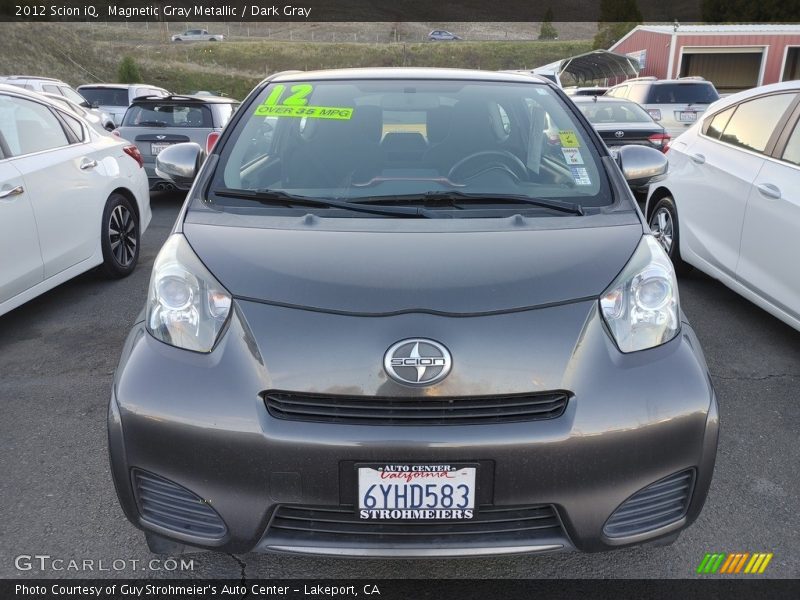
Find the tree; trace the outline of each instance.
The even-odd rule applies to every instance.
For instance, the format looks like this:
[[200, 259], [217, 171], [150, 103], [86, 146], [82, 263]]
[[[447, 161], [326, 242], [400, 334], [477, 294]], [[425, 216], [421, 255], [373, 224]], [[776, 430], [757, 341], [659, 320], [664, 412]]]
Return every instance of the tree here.
[[702, 0], [702, 18], [707, 22], [738, 22], [742, 23], [777, 22], [791, 23], [800, 20], [800, 5], [796, 2], [781, 0], [760, 0], [756, 2], [749, 0]]
[[125, 56], [121, 62], [118, 69], [118, 77], [119, 83], [140, 83], [142, 80], [138, 65], [133, 58], [129, 56]]
[[553, 40], [558, 39], [558, 33], [552, 24], [553, 16], [553, 12], [551, 7], [548, 7], [540, 28], [539, 40]]
[[642, 23], [642, 15], [638, 8], [636, 0], [601, 0], [600, 7], [600, 19], [598, 23], [598, 33], [594, 39], [593, 47], [606, 49], [611, 46], [637, 25]]

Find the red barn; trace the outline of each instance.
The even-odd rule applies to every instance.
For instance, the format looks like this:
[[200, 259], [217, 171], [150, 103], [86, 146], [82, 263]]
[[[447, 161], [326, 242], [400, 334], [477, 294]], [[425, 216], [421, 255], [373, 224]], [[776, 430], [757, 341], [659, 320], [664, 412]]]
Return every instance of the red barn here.
[[741, 25], [639, 25], [609, 49], [614, 52], [637, 58], [641, 64], [640, 76], [655, 76], [659, 78], [673, 78], [689, 76], [701, 76], [713, 82], [721, 93], [729, 93], [756, 86], [788, 80], [800, 79], [800, 24], [787, 25], [767, 24]]

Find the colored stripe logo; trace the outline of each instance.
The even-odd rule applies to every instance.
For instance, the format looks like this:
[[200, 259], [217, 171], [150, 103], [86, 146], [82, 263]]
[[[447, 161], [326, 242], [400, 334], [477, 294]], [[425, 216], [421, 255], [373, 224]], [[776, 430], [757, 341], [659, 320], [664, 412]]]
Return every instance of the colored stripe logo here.
[[699, 574], [760, 574], [764, 572], [773, 557], [773, 553], [706, 553], [696, 571]]

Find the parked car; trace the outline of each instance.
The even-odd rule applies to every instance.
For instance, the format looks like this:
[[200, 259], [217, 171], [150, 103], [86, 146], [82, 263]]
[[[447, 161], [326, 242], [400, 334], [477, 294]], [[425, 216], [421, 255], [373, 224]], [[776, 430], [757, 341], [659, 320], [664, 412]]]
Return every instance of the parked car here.
[[[108, 426], [112, 471], [123, 512], [144, 532], [152, 550], [176, 554], [186, 545], [224, 552], [270, 551], [329, 555], [412, 557], [465, 556], [568, 550], [599, 551], [640, 543], [669, 543], [699, 515], [711, 480], [717, 441], [717, 404], [697, 338], [681, 312], [672, 265], [636, 207], [624, 177], [640, 182], [664, 173], [667, 157], [653, 149], [630, 145], [619, 150], [620, 169], [588, 122], [562, 92], [544, 80], [515, 74], [439, 69], [357, 69], [277, 74], [258, 85], [234, 116], [207, 159], [201, 143], [169, 146], [157, 156], [157, 171], [179, 183], [197, 177], [171, 234], [155, 260], [144, 313], [129, 335], [112, 387]], [[557, 125], [562, 151], [553, 156], [544, 152], [547, 119]], [[414, 122], [419, 130], [386, 130], [384, 124]], [[274, 134], [268, 146], [261, 132], [267, 124]]]
[[34, 76], [7, 76], [5, 77], [0, 77], [0, 82], [22, 88], [39, 93], [46, 93], [65, 97], [72, 102], [81, 106], [87, 109], [91, 108], [90, 103], [80, 94], [66, 83], [60, 80], [51, 78]]
[[576, 96], [571, 98], [600, 135], [613, 154], [622, 146], [632, 144], [647, 146], [666, 152], [671, 138], [662, 125], [653, 120], [651, 116], [639, 105], [630, 101], [608, 97]]
[[628, 80], [609, 89], [606, 95], [630, 100], [639, 104], [658, 122], [664, 127], [673, 139], [693, 125], [711, 103], [719, 99], [719, 94], [712, 83], [697, 77], [693, 77], [669, 80], [659, 80], [654, 77], [643, 77]]
[[800, 100], [800, 81], [789, 81], [752, 89], [729, 96], [712, 105], [703, 119], [672, 143], [669, 154], [670, 172], [664, 180], [651, 186], [646, 212], [651, 228], [681, 273], [695, 267], [719, 280], [727, 286], [794, 328], [800, 330], [800, 280], [797, 276], [796, 260], [800, 253]]
[[193, 142], [199, 144], [207, 151], [211, 149], [239, 103], [231, 98], [212, 96], [180, 96], [175, 95], [164, 97], [142, 97], [133, 101], [116, 133], [121, 137], [135, 143], [141, 153], [151, 189], [174, 189], [174, 184], [158, 176], [155, 171], [155, 159], [160, 152], [171, 145], [184, 142]]
[[432, 30], [428, 35], [428, 41], [453, 41], [462, 40], [463, 38], [457, 35], [445, 30]]
[[115, 126], [119, 126], [128, 107], [135, 98], [145, 96], [168, 96], [169, 92], [162, 88], [144, 84], [87, 84], [78, 87], [78, 91], [90, 102], [91, 106], [109, 114], [114, 122]]
[[207, 30], [201, 29], [191, 29], [179, 34], [176, 34], [171, 37], [171, 42], [196, 41], [224, 41], [224, 34], [210, 34]]
[[124, 277], [133, 271], [139, 255], [139, 241], [151, 218], [147, 180], [138, 151], [135, 146], [95, 130], [74, 114], [58, 108], [38, 94], [15, 87], [0, 84], [0, 315], [98, 265], [111, 277]]
[[566, 94], [572, 97], [587, 96], [591, 97], [602, 96], [608, 91], [609, 87], [593, 86], [584, 87], [576, 86], [570, 86], [563, 88]]
[[62, 108], [67, 110], [86, 121], [96, 129], [108, 132], [112, 131], [115, 127], [110, 115], [98, 109], [86, 108], [73, 102], [64, 96], [48, 93], [42, 93], [41, 95]]

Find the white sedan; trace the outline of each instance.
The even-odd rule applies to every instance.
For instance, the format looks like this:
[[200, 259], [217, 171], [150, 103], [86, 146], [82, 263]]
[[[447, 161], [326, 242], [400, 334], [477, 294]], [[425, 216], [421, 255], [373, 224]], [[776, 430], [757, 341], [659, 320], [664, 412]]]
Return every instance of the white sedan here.
[[679, 273], [695, 267], [715, 278], [794, 328], [800, 330], [800, 171], [800, 81], [789, 81], [749, 90], [729, 96], [712, 104], [700, 121], [673, 142], [668, 152], [669, 170], [665, 179], [650, 186], [646, 212], [651, 229], [670, 255]]
[[102, 134], [73, 114], [58, 108], [39, 95], [16, 87], [0, 84], [0, 315], [98, 265], [111, 277], [124, 277], [132, 272], [138, 260], [140, 239], [151, 219], [148, 184], [141, 157], [135, 146], [116, 137]]

